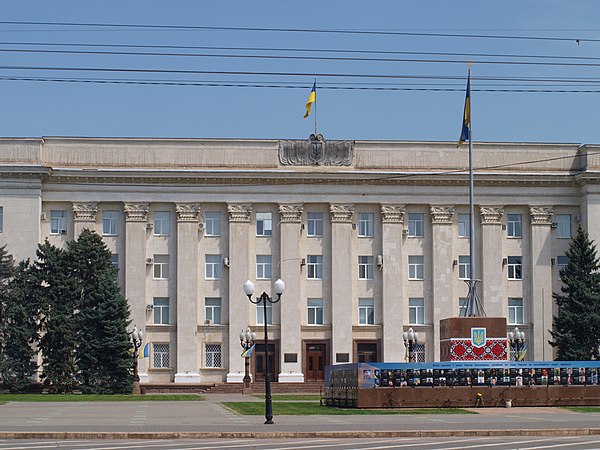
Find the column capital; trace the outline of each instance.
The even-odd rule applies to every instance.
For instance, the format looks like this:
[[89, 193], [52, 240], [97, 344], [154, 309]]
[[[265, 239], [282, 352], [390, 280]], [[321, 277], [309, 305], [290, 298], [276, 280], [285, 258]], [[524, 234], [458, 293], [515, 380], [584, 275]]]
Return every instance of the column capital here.
[[250, 217], [252, 210], [252, 204], [227, 204], [227, 208], [229, 216], [229, 222], [250, 222]]
[[330, 208], [331, 220], [332, 222], [343, 223], [351, 223], [352, 220], [352, 216], [354, 212], [354, 204], [330, 204]]
[[74, 219], [75, 222], [95, 222], [98, 206], [96, 202], [91, 203], [73, 203], [73, 207]]
[[503, 207], [495, 206], [480, 206], [480, 210], [481, 224], [484, 225], [501, 225], [502, 221], [502, 217], [504, 213]]
[[282, 222], [301, 223], [301, 218], [303, 211], [303, 204], [279, 204], [280, 221]]
[[201, 208], [199, 203], [176, 203], [175, 207], [177, 216], [177, 222], [198, 222]]
[[124, 206], [125, 217], [125, 221], [136, 222], [143, 222], [147, 221], [148, 214], [149, 208], [149, 203], [125, 203]]
[[530, 207], [531, 225], [551, 225], [552, 221], [553, 212], [553, 208], [548, 206], [543, 206], [539, 207]]
[[404, 221], [404, 216], [406, 212], [405, 205], [395, 204], [381, 204], [381, 215], [383, 223], [398, 223], [402, 224]]
[[452, 219], [455, 209], [454, 205], [431, 205], [430, 209], [432, 224], [452, 224]]

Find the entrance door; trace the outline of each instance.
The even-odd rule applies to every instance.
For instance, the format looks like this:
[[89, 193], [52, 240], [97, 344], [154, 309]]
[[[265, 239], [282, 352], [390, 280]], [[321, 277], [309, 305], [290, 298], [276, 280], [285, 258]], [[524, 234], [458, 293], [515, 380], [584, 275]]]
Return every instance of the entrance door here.
[[[265, 343], [257, 343], [254, 350], [255, 359], [254, 362], [254, 379], [258, 381], [264, 381], [266, 372], [266, 364]], [[277, 381], [278, 376], [278, 364], [277, 347], [276, 343], [269, 342], [268, 346], [269, 352], [269, 363], [270, 381]]]
[[378, 362], [378, 344], [375, 342], [358, 342], [356, 347], [357, 351], [357, 363], [363, 363]]
[[324, 367], [326, 364], [326, 345], [322, 343], [306, 343], [306, 381], [322, 381], [324, 378]]

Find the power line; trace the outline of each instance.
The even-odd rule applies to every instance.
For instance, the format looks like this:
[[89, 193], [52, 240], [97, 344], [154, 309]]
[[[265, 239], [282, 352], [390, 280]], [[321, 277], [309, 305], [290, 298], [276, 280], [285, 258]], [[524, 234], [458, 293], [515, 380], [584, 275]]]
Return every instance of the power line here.
[[88, 23], [64, 22], [11, 21], [0, 21], [0, 24], [9, 25], [31, 25], [77, 27], [90, 27], [132, 29], [165, 30], [227, 31], [244, 31], [290, 33], [344, 34], [349, 35], [407, 36], [426, 37], [463, 38], [490, 39], [527, 40], [542, 41], [569, 42], [575, 43], [586, 42], [600, 42], [600, 39], [586, 38], [566, 38], [547, 36], [527, 36], [480, 34], [419, 32], [403, 31], [363, 30], [301, 28], [244, 27], [202, 26], [164, 25], [130, 24]]

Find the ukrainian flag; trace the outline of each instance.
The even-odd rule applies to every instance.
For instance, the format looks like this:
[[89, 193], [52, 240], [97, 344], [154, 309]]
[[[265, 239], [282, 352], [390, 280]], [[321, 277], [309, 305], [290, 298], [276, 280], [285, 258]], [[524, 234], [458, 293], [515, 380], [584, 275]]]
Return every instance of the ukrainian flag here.
[[461, 145], [461, 143], [470, 139], [471, 118], [470, 95], [470, 70], [469, 68], [467, 86], [464, 110], [462, 127], [460, 137], [458, 142], [457, 147]]
[[250, 358], [251, 355], [254, 348], [254, 345], [250, 346], [252, 347], [247, 348], [249, 349], [243, 351], [241, 355], [244, 358]]
[[142, 352], [140, 352], [139, 359], [141, 359], [149, 357], [149, 343], [146, 343], [144, 347]]
[[309, 117], [312, 105], [312, 104], [316, 102], [316, 81], [315, 81], [306, 104], [306, 112], [304, 116], [304, 118], [305, 118]]

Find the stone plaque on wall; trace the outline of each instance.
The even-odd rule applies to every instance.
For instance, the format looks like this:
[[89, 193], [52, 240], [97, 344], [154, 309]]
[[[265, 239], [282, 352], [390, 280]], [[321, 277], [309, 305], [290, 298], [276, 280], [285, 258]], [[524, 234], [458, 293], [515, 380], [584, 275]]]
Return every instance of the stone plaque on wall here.
[[326, 141], [321, 134], [316, 135], [312, 134], [307, 141], [287, 140], [280, 140], [278, 152], [281, 165], [308, 166], [317, 166], [321, 165], [330, 166], [349, 166], [352, 162], [354, 141]]

